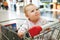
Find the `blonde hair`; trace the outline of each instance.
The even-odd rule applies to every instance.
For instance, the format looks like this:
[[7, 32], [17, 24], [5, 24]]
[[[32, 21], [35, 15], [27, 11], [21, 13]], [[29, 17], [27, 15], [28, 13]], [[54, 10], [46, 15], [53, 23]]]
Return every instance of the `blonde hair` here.
[[27, 14], [27, 12], [26, 8], [29, 6], [33, 6], [35, 4], [29, 4], [25, 6], [24, 9], [25, 16], [29, 16]]

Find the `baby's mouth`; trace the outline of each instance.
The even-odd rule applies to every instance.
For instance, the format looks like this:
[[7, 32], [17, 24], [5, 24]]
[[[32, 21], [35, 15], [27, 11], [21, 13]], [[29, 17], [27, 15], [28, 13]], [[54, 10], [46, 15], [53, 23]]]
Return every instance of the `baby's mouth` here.
[[36, 16], [40, 15], [38, 14], [34, 15]]

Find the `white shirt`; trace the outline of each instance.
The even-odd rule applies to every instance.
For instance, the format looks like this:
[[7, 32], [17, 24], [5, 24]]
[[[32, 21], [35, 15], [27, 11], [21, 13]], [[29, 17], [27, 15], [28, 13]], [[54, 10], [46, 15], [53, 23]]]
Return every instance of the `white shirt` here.
[[46, 20], [41, 18], [36, 24], [35, 24], [28, 20], [25, 21], [22, 25], [18, 31], [19, 32], [23, 32], [24, 33], [34, 26], [39, 26], [39, 25], [43, 28], [42, 26], [48, 22]]

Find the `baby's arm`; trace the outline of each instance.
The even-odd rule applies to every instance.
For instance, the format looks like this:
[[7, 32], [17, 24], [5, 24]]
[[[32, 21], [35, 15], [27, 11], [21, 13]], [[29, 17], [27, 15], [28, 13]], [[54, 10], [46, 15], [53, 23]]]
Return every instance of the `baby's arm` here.
[[43, 31], [50, 31], [51, 30], [50, 26], [46, 25], [48, 24], [48, 20], [45, 20], [41, 23], [43, 23], [42, 27]]
[[20, 28], [18, 31], [18, 33], [17, 33], [20, 38], [23, 38], [24, 34], [28, 29], [28, 27], [26, 23], [24, 23]]
[[49, 27], [44, 30], [44, 31], [48, 31], [48, 32], [52, 29]]

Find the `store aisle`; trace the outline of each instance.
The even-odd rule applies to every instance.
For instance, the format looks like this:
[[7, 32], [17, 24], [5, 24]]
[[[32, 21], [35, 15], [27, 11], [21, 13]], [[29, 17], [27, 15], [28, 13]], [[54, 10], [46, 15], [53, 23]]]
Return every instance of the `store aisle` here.
[[0, 9], [0, 21], [8, 20], [12, 19], [21, 18], [25, 18], [24, 14], [22, 10], [22, 7], [19, 11], [18, 9], [19, 12], [15, 11], [17, 12], [14, 11], [6, 10], [1, 9], [3, 10]]

